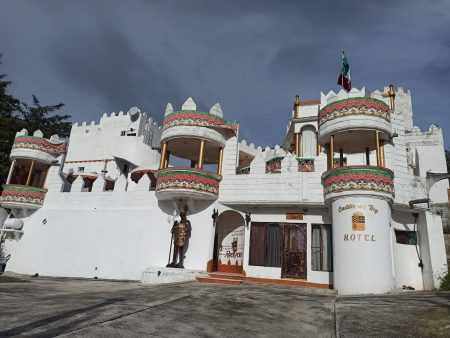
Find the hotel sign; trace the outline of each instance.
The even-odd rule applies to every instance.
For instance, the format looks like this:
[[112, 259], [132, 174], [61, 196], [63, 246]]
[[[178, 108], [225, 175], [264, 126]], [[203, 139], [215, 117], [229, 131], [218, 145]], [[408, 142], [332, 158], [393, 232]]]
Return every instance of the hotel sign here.
[[286, 213], [286, 220], [303, 220], [304, 215], [301, 213]]

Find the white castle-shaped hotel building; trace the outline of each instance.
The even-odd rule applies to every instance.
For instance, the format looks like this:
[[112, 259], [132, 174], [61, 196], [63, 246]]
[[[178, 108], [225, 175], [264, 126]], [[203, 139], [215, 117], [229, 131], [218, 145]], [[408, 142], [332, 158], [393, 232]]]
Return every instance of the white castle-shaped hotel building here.
[[[199, 111], [190, 97], [179, 110], [167, 105], [162, 126], [134, 107], [128, 113], [104, 114], [99, 123], [73, 124], [69, 140], [25, 130], [18, 132], [10, 155], [11, 169], [0, 199], [0, 233], [2, 255], [8, 259], [5, 271], [48, 276], [140, 280], [144, 283], [160, 283], [192, 280], [238, 284], [243, 281], [315, 286], [334, 289], [341, 294], [383, 293], [406, 287], [418, 290], [430, 290], [438, 287], [440, 278], [447, 270], [442, 218], [438, 211], [448, 207], [448, 185], [442, 130], [433, 124], [426, 132], [413, 125], [411, 93], [389, 85], [382, 92], [361, 90], [321, 93], [319, 101], [302, 101], [296, 98], [283, 145], [265, 149], [239, 140], [239, 123], [225, 121], [220, 105], [216, 104], [207, 112]], [[185, 252], [184, 269], [166, 268], [171, 249], [171, 227], [181, 210], [186, 210], [192, 228]]]

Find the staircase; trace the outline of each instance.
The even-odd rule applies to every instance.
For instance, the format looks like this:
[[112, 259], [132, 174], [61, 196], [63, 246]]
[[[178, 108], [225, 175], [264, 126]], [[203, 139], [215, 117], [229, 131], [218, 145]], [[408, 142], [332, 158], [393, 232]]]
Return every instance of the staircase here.
[[241, 274], [227, 273], [216, 272], [212, 273], [208, 273], [208, 277], [198, 277], [196, 278], [197, 282], [202, 283], [224, 284], [233, 285], [239, 285], [245, 280], [245, 276]]

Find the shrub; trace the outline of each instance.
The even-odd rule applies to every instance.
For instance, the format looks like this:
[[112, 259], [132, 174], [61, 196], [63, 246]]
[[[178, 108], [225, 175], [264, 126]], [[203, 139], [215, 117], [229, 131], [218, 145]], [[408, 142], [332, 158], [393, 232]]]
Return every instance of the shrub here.
[[439, 290], [442, 291], [450, 291], [450, 272], [448, 272], [440, 278], [440, 286]]

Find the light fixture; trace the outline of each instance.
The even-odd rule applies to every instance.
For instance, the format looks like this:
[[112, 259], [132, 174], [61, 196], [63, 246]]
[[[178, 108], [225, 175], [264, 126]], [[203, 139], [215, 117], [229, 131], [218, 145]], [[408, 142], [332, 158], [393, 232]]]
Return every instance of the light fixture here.
[[246, 227], [248, 228], [251, 221], [251, 214], [250, 212], [246, 212], [245, 217]]
[[212, 216], [213, 222], [213, 227], [215, 227], [216, 226], [219, 214], [217, 208], [216, 210], [214, 207]]

